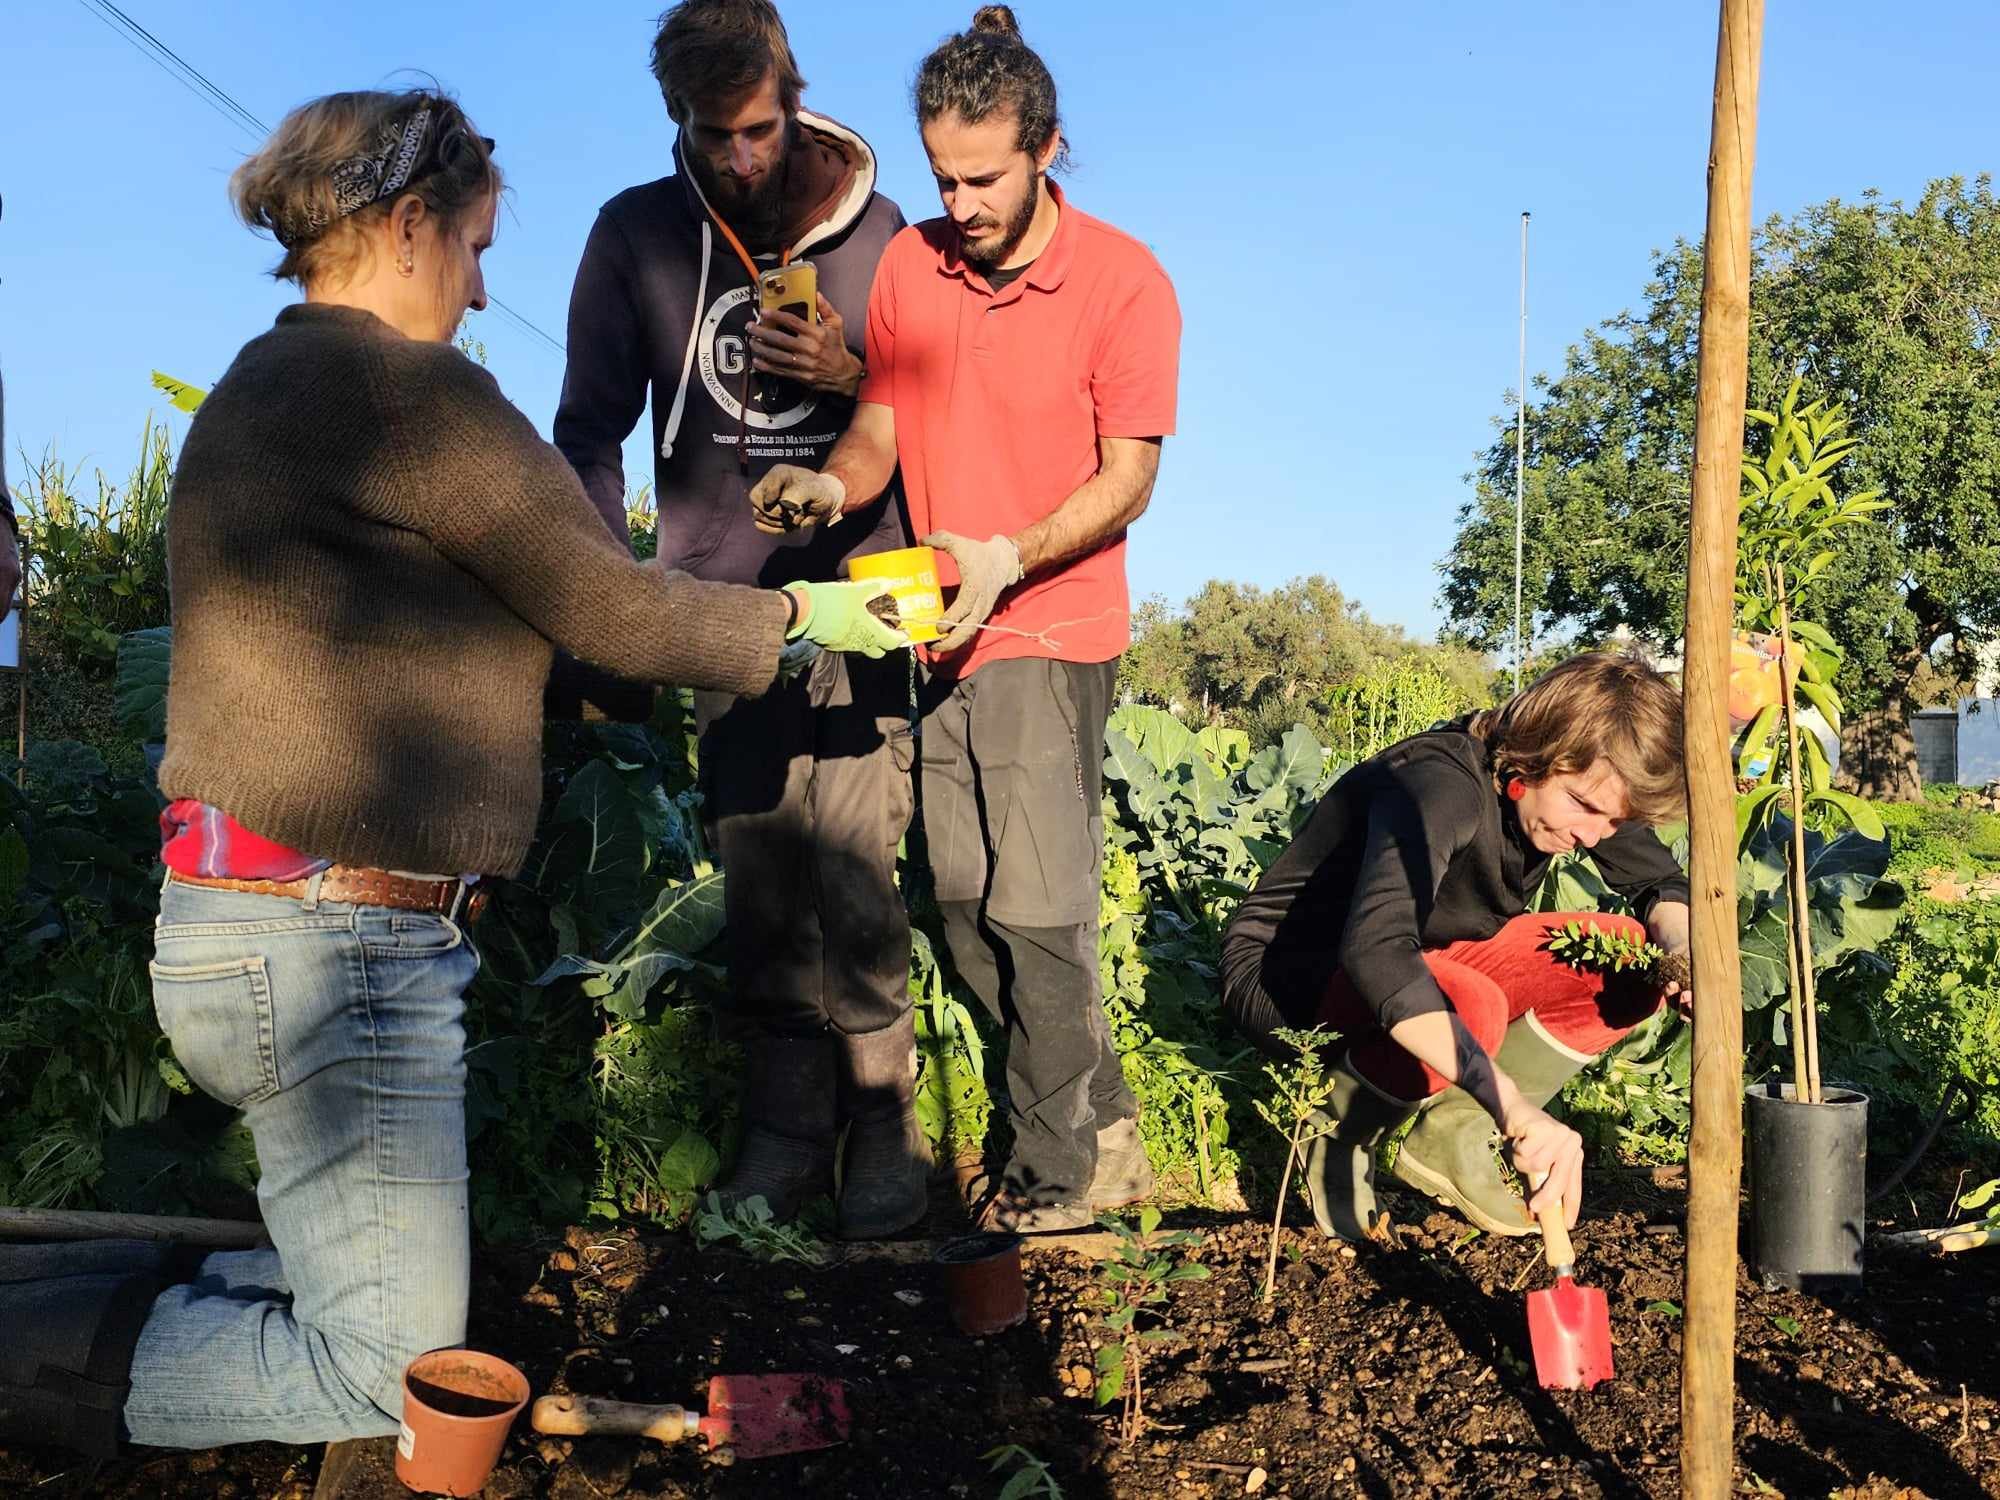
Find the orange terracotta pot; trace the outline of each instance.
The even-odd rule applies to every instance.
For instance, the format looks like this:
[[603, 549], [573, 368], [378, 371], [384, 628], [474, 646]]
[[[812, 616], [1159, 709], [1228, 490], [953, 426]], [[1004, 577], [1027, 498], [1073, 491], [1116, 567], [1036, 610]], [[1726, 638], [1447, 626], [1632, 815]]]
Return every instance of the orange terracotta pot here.
[[396, 1475], [408, 1488], [424, 1493], [463, 1497], [481, 1492], [502, 1451], [510, 1427], [527, 1402], [531, 1386], [522, 1371], [496, 1356], [466, 1349], [445, 1349], [428, 1352], [410, 1363], [404, 1374], [404, 1410], [397, 1448]]

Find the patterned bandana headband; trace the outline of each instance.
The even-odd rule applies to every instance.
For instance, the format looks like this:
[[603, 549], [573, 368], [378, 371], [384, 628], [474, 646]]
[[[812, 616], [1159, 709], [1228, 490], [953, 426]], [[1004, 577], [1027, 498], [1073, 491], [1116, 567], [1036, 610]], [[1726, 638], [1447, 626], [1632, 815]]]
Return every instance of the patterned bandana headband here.
[[309, 215], [297, 229], [277, 236], [288, 249], [296, 242], [313, 237], [334, 219], [343, 218], [374, 203], [393, 197], [407, 186], [420, 155], [433, 116], [430, 107], [417, 110], [400, 130], [392, 123], [384, 123], [377, 140], [378, 153], [347, 158], [336, 165], [331, 174], [334, 202], [331, 218], [321, 212]]

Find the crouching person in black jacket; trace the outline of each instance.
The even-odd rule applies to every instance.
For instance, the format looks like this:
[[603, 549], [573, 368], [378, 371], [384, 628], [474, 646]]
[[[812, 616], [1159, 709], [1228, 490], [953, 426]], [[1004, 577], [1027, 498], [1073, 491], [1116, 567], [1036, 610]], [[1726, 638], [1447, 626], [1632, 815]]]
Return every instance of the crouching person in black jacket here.
[[[1621, 654], [1591, 653], [1565, 661], [1503, 705], [1395, 745], [1343, 775], [1240, 908], [1225, 937], [1222, 971], [1226, 1008], [1245, 1031], [1268, 1047], [1273, 1029], [1324, 1024], [1340, 1033], [1343, 1054], [1333, 1069], [1335, 1129], [1312, 1144], [1305, 1180], [1318, 1224], [1329, 1237], [1362, 1238], [1372, 1224], [1375, 1149], [1417, 1110], [1426, 1112], [1402, 1144], [1394, 1172], [1490, 1232], [1517, 1236], [1534, 1230], [1531, 1212], [1557, 1207], [1573, 1225], [1581, 1197], [1582, 1139], [1545, 1110], [1567, 1080], [1670, 998], [1688, 1008], [1686, 984], [1578, 971], [1548, 952], [1550, 933], [1581, 918], [1684, 955], [1689, 939], [1688, 883], [1652, 827], [1677, 816], [1684, 796], [1679, 692], [1647, 665]], [[1554, 855], [1582, 848], [1639, 917], [1525, 912]], [[1525, 1206], [1494, 1150], [1496, 1135], [1508, 1141], [1514, 1163], [1539, 1188]]]

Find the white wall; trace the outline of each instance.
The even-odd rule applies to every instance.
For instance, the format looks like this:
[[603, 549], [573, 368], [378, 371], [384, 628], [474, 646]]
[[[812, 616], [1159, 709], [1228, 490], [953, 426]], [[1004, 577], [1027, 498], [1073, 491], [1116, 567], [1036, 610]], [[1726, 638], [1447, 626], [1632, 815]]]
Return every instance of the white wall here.
[[1974, 690], [1982, 696], [1961, 699], [1959, 707], [1957, 782], [1964, 785], [1981, 786], [2000, 779], [2000, 641], [1988, 645], [1980, 651]]
[[2000, 696], [1961, 699], [1959, 718], [1957, 780], [1961, 785], [1982, 786], [2000, 779]]

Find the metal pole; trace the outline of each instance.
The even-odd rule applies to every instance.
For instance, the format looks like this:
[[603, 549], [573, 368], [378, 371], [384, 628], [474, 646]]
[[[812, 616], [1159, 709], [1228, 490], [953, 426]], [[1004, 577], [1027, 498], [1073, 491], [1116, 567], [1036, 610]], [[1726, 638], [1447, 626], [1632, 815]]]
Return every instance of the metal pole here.
[[1514, 560], [1514, 653], [1513, 690], [1519, 694], [1526, 649], [1523, 626], [1524, 457], [1525, 441], [1525, 406], [1527, 303], [1527, 265], [1529, 213], [1523, 210], [1521, 216], [1520, 296], [1519, 361], [1517, 392], [1516, 501]]

